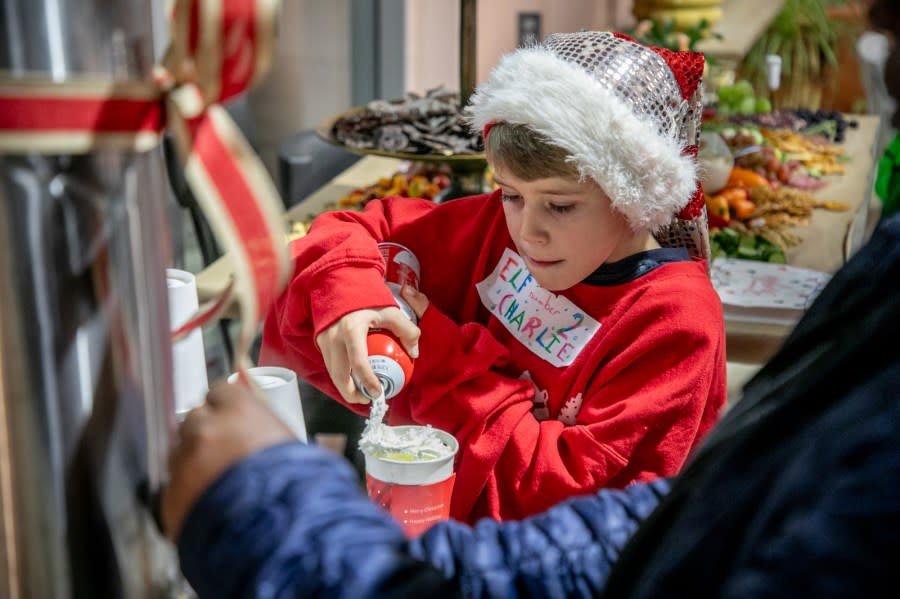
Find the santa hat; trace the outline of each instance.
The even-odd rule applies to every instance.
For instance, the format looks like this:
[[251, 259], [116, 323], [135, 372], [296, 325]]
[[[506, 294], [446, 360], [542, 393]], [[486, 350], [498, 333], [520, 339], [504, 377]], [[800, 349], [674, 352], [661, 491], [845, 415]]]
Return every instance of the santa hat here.
[[[550, 35], [542, 44], [518, 50], [503, 57], [486, 82], [473, 93], [468, 111], [474, 129], [483, 130], [498, 122], [525, 124], [567, 152], [582, 176], [593, 178], [610, 198], [613, 206], [627, 218], [633, 229], [658, 232], [678, 214], [690, 220], [706, 216], [697, 175], [696, 157], [701, 114], [700, 85], [704, 63], [702, 54], [646, 47], [619, 33], [585, 32]], [[705, 254], [705, 248], [694, 248], [696, 253]]]

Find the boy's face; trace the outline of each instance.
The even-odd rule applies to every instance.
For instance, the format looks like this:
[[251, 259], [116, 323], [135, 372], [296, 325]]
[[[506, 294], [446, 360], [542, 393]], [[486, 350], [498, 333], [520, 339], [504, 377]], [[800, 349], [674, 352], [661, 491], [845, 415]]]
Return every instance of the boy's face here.
[[494, 179], [502, 190], [504, 211], [509, 233], [520, 255], [524, 258], [533, 277], [545, 289], [556, 291], [565, 290], [579, 283], [605, 262], [613, 262], [643, 249], [645, 236], [636, 236], [631, 230], [625, 218], [611, 207], [610, 200], [598, 185], [590, 179], [583, 182], [564, 178], [549, 178], [526, 181], [519, 179], [501, 166], [495, 164]]

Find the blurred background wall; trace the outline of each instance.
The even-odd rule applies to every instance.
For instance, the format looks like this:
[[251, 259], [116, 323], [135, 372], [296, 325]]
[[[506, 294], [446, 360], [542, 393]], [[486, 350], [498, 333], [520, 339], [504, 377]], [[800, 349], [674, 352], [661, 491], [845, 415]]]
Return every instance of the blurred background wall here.
[[[459, 40], [460, 2], [456, 0], [283, 0], [278, 47], [273, 67], [265, 81], [229, 107], [274, 175], [278, 141], [296, 132], [313, 128], [323, 119], [376, 98], [398, 98], [407, 92], [423, 93], [438, 86], [459, 90]], [[627, 29], [634, 26], [634, 0], [479, 0], [477, 4], [476, 81], [483, 81], [503, 53], [514, 50], [522, 41], [524, 23], [534, 28], [531, 32], [541, 39], [551, 32], [585, 29]], [[768, 14], [764, 23], [733, 23], [721, 29], [734, 32], [752, 29], [764, 38], [766, 27], [781, 7], [817, 1], [827, 8], [831, 24], [853, 19], [862, 30], [868, 0], [723, 0], [722, 13], [743, 15], [738, 20], [745, 21], [758, 12]], [[866, 111], [855, 47], [855, 36], [840, 38], [834, 47], [839, 63], [820, 79], [835, 79], [838, 83], [820, 93], [822, 107], [846, 111]], [[794, 10], [801, 15], [810, 11]]]
[[[375, 98], [396, 98], [408, 91], [420, 93], [441, 85], [454, 91], [459, 89], [459, 2], [444, 0], [283, 0], [278, 47], [273, 66], [266, 80], [228, 107], [274, 174], [278, 142], [290, 133], [315, 127], [322, 119]], [[540, 14], [540, 37], [554, 31], [617, 27], [633, 23], [630, 0], [480, 0], [477, 9], [477, 80], [482, 81], [502, 54], [518, 46], [520, 13]]]

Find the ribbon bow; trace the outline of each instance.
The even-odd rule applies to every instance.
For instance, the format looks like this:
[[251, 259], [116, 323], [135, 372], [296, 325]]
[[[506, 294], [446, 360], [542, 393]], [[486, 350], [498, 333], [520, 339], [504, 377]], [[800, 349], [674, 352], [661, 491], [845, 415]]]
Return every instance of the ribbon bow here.
[[144, 152], [157, 146], [165, 127], [174, 133], [186, 178], [226, 255], [232, 262], [235, 277], [219, 299], [207, 306], [172, 334], [177, 338], [217, 316], [233, 294], [241, 313], [241, 326], [234, 367], [243, 373], [249, 364], [248, 352], [259, 323], [288, 279], [289, 263], [281, 218], [281, 201], [268, 173], [220, 103], [244, 91], [268, 69], [272, 57], [277, 0], [175, 0], [170, 12], [171, 42], [161, 66], [154, 69], [152, 82], [79, 79], [54, 82], [45, 78], [0, 76], [0, 153], [36, 152], [58, 154], [80, 154], [107, 147]]

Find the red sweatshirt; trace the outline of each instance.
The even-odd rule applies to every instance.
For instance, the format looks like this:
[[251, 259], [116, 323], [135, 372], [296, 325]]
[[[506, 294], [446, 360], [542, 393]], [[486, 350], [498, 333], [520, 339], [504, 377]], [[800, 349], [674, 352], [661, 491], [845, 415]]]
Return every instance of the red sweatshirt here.
[[[460, 444], [451, 516], [469, 523], [483, 516], [514, 520], [542, 511], [566, 498], [678, 472], [692, 448], [714, 424], [726, 397], [724, 327], [721, 306], [702, 261], [680, 260], [658, 263], [630, 260], [604, 266], [585, 281], [559, 294], [542, 289], [528, 274], [508, 234], [498, 193], [437, 204], [402, 197], [370, 202], [363, 212], [328, 212], [317, 218], [308, 235], [294, 242], [296, 274], [265, 323], [260, 363], [286, 365], [335, 398], [340, 397], [328, 376], [313, 339], [347, 312], [396, 304], [382, 279], [384, 266], [376, 243], [389, 240], [407, 246], [421, 262], [421, 289], [431, 302], [421, 321], [420, 356], [405, 390], [389, 402], [389, 424], [429, 424], [454, 434]], [[369, 406], [347, 406], [364, 415]]]

